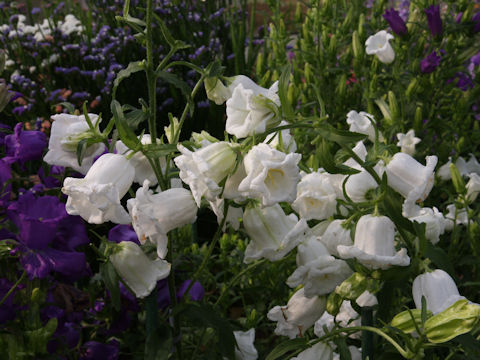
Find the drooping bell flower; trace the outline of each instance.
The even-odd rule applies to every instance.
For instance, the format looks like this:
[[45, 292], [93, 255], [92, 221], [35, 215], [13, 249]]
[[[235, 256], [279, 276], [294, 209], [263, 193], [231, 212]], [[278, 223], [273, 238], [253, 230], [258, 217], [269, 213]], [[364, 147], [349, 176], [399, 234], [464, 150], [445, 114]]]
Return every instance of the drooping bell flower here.
[[358, 262], [370, 269], [387, 269], [393, 265], [398, 266], [407, 266], [411, 263], [405, 247], [396, 252], [394, 244], [395, 240], [395, 225], [387, 216], [374, 216], [369, 214], [361, 217], [356, 226], [354, 245], [350, 246], [339, 245], [337, 248], [340, 257], [344, 259], [356, 258]]
[[384, 14], [382, 15], [389, 24], [394, 33], [401, 36], [406, 34], [408, 30], [404, 21], [400, 16], [398, 11], [393, 8], [389, 9], [386, 9]]
[[[81, 140], [89, 137], [93, 135], [84, 115], [57, 114], [52, 116], [53, 119], [48, 147], [48, 151], [44, 158], [45, 162], [51, 165], [69, 167], [83, 174], [86, 174], [97, 157], [104, 152], [106, 146], [102, 143], [98, 143], [88, 146], [82, 161], [82, 165], [79, 165], [76, 152], [78, 144]], [[99, 120], [97, 114], [88, 114], [89, 118], [95, 126]]]
[[136, 243], [129, 241], [124, 241], [117, 245], [116, 251], [110, 256], [110, 260], [119, 275], [138, 298], [143, 298], [149, 295], [155, 287], [158, 281], [169, 276], [171, 264], [161, 259], [151, 260]]
[[341, 259], [337, 259], [330, 255], [325, 246], [315, 237], [311, 237], [304, 242], [297, 246], [298, 251], [296, 259], [297, 263], [297, 268], [291, 276], [287, 279], [287, 283], [290, 287], [294, 288], [302, 284], [304, 285], [305, 296], [309, 297], [325, 295], [331, 292], [353, 273], [347, 263]]
[[434, 51], [428, 55], [423, 59], [421, 60], [420, 64], [420, 68], [422, 73], [427, 74], [432, 73], [439, 65], [441, 60], [441, 56], [436, 53], [438, 52]]
[[[350, 124], [349, 131], [356, 132], [367, 135], [370, 141], [375, 141], [375, 130], [373, 124], [375, 121], [374, 117], [370, 114], [365, 112], [360, 112], [359, 114], [356, 110], [351, 110], [347, 115], [346, 121], [349, 126]], [[379, 133], [379, 138], [381, 141], [383, 137]]]
[[275, 204], [274, 206], [262, 208], [258, 207], [251, 207], [246, 209], [243, 217], [243, 221], [245, 229], [250, 238], [250, 242], [247, 246], [245, 253], [244, 262], [248, 263], [261, 258], [266, 258], [272, 261], [276, 261], [282, 258], [302, 241], [307, 237], [308, 226], [305, 219], [298, 220], [295, 214], [286, 215], [279, 204]]
[[442, 35], [443, 28], [442, 27], [442, 20], [440, 14], [440, 6], [438, 5], [432, 5], [430, 6], [424, 10], [427, 17], [428, 24], [430, 31], [434, 37]]
[[43, 151], [47, 144], [47, 138], [45, 134], [40, 131], [31, 130], [27, 131], [23, 130], [23, 123], [18, 123], [14, 129], [14, 133], [9, 135], [5, 136], [5, 149], [6, 155], [2, 160], [9, 164], [18, 162], [22, 165], [27, 161], [36, 160], [41, 159]]
[[366, 49], [366, 53], [369, 55], [376, 55], [379, 61], [386, 64], [389, 64], [393, 62], [395, 58], [395, 53], [392, 47], [389, 42], [391, 40], [395, 37], [384, 30], [381, 30], [367, 39], [365, 43]]
[[196, 203], [200, 208], [201, 202], [201, 198], [204, 197], [209, 201], [213, 201], [221, 192], [220, 182], [232, 172], [237, 158], [233, 145], [227, 142], [214, 142], [193, 152], [179, 144], [177, 149], [183, 154], [173, 159], [180, 171], [179, 175], [183, 182], [189, 185]]
[[290, 360], [329, 360], [333, 359], [333, 351], [331, 347], [323, 342], [319, 342], [311, 347], [301, 352], [296, 356], [291, 358]]
[[349, 229], [344, 228], [342, 224], [344, 222], [338, 219], [332, 221], [327, 227], [324, 233], [320, 236], [320, 240], [325, 246], [330, 254], [334, 255], [338, 257], [339, 255], [337, 250], [337, 246], [340, 245], [350, 246], [354, 244], [353, 243]]
[[126, 224], [130, 223], [130, 217], [123, 207], [120, 203], [121, 198], [125, 195], [132, 184], [135, 172], [134, 168], [124, 156], [117, 154], [105, 154], [98, 159], [87, 172], [86, 176], [82, 179], [68, 177], [64, 181], [62, 192], [68, 196], [66, 207], [67, 212], [71, 215], [79, 215], [89, 223], [99, 224], [109, 221], [121, 224]]
[[441, 312], [459, 300], [466, 298], [461, 296], [454, 281], [448, 273], [440, 269], [438, 269], [431, 272], [425, 273], [418, 276], [414, 279], [412, 287], [413, 298], [417, 308], [421, 309], [422, 302], [421, 299], [423, 295], [425, 297], [427, 309], [436, 314]]
[[286, 306], [275, 306], [267, 314], [268, 319], [278, 322], [274, 332], [278, 335], [288, 336], [291, 339], [302, 335], [321, 317], [325, 310], [326, 301], [325, 297], [320, 297], [316, 296], [309, 298], [304, 295], [304, 290], [302, 287], [290, 298]]
[[246, 196], [249, 197], [260, 199], [263, 206], [271, 206], [281, 201], [293, 202], [295, 199], [297, 184], [300, 178], [298, 164], [301, 158], [301, 154], [293, 153], [286, 154], [272, 148], [266, 144], [262, 143], [253, 147], [244, 158], [244, 165], [247, 176], [243, 179], [239, 185], [238, 190]]
[[157, 246], [157, 253], [160, 258], [164, 259], [167, 253], [168, 238], [167, 234], [169, 231], [194, 222], [196, 218], [198, 208], [190, 191], [183, 188], [172, 188], [162, 192], [155, 194], [149, 189], [149, 181], [145, 180], [142, 188], [137, 189], [136, 198], [132, 198], [127, 201], [127, 206], [132, 219], [132, 224], [142, 245], [148, 240]]
[[236, 342], [237, 346], [235, 348], [235, 360], [256, 360], [258, 357], [258, 352], [254, 346], [255, 334], [255, 328], [252, 328], [246, 332], [242, 331], [235, 331], [233, 332]]

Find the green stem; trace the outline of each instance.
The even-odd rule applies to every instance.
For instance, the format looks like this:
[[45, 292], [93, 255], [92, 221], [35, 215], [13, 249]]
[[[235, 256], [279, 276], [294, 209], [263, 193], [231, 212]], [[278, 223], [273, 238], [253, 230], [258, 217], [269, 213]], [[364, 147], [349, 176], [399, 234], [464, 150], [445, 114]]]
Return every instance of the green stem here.
[[0, 306], [2, 305], [13, 292], [21, 282], [22, 282], [26, 275], [26, 272], [24, 271], [21, 276], [17, 281], [10, 289], [0, 301]]
[[[178, 314], [172, 315], [173, 319], [173, 339], [176, 350], [176, 355], [177, 359], [182, 359], [181, 337], [180, 332], [180, 319]], [[177, 305], [177, 298], [175, 280], [173, 270], [168, 277], [168, 285], [170, 297], [171, 307], [174, 309]], [[166, 259], [171, 265], [173, 261], [173, 249], [172, 245], [171, 234], [168, 238], [168, 250], [167, 254]]]
[[344, 144], [339, 143], [342, 148], [343, 149], [360, 165], [370, 174], [379, 185], [381, 184], [381, 180], [379, 176], [374, 169], [370, 166], [366, 166], [364, 161], [350, 148]]
[[156, 143], [157, 134], [156, 123], [156, 78], [154, 69], [153, 50], [153, 36], [152, 29], [153, 7], [153, 0], [147, 0], [146, 25], [146, 48], [147, 62], [145, 71], [146, 71], [147, 82], [149, 98], [149, 113], [148, 124], [151, 137], [152, 144]]

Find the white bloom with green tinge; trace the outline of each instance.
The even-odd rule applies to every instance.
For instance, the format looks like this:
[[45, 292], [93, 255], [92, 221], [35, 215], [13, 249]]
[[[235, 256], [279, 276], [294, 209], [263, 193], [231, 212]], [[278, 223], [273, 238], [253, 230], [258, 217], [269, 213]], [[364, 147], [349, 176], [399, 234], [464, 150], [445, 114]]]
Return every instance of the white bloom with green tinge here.
[[[53, 119], [48, 147], [48, 151], [44, 157], [44, 161], [51, 165], [69, 167], [85, 175], [92, 165], [95, 158], [103, 153], [105, 149], [104, 143], [98, 143], [88, 146], [82, 161], [82, 165], [79, 165], [77, 157], [77, 146], [80, 141], [91, 136], [91, 131], [86, 120], [84, 115], [57, 114], [50, 117]], [[98, 121], [98, 115], [94, 114], [88, 114], [89, 118], [95, 126]]]
[[91, 167], [84, 178], [80, 179], [76, 178], [67, 177], [64, 181], [62, 192], [68, 196], [66, 207], [67, 213], [71, 215], [79, 215], [85, 220], [90, 223], [99, 224], [109, 221], [120, 224], [126, 224], [130, 223], [130, 217], [121, 204], [120, 201], [132, 185], [135, 173], [134, 168], [124, 156], [116, 154], [104, 154]]
[[276, 306], [269, 311], [267, 315], [268, 319], [278, 322], [274, 332], [278, 335], [288, 336], [291, 339], [299, 336], [302, 337], [309, 328], [321, 317], [325, 310], [326, 302], [325, 297], [320, 297], [316, 296], [309, 298], [304, 295], [304, 289], [302, 288], [295, 293], [289, 300], [286, 306]]
[[301, 158], [300, 154], [294, 153], [286, 154], [270, 147], [269, 145], [261, 143], [253, 147], [244, 158], [244, 165], [247, 176], [243, 179], [239, 185], [238, 190], [246, 196], [253, 198], [260, 199], [263, 206], [270, 206], [282, 201], [293, 202], [295, 199], [297, 183], [300, 179], [298, 164]]
[[415, 147], [421, 140], [420, 138], [416, 137], [415, 138], [415, 133], [413, 129], [411, 129], [405, 134], [401, 133], [397, 133], [397, 140], [398, 138], [397, 146], [401, 147], [401, 152], [405, 153], [412, 156], [415, 154]]
[[190, 191], [183, 188], [172, 188], [154, 195], [149, 188], [150, 183], [146, 179], [142, 188], [137, 189], [136, 197], [132, 198], [127, 201], [127, 206], [131, 216], [133, 227], [139, 239], [142, 244], [148, 240], [157, 246], [157, 253], [160, 258], [166, 258], [168, 241], [167, 233], [172, 230], [191, 223], [195, 222], [198, 209]]
[[282, 258], [302, 241], [306, 238], [308, 230], [308, 225], [304, 219], [298, 220], [295, 214], [286, 215], [280, 205], [276, 204], [274, 206], [262, 208], [258, 207], [250, 207], [245, 210], [243, 218], [243, 223], [250, 240], [245, 252], [244, 262], [248, 263], [261, 258], [266, 258], [272, 261], [276, 261]]
[[174, 159], [176, 165], [180, 171], [179, 175], [183, 182], [189, 185], [196, 202], [199, 207], [203, 196], [209, 201], [214, 201], [221, 192], [220, 182], [232, 172], [237, 158], [233, 145], [227, 142], [214, 142], [193, 152], [179, 144], [178, 149], [182, 154]]
[[264, 133], [269, 125], [273, 125], [276, 121], [277, 114], [280, 101], [277, 94], [278, 90], [278, 82], [276, 82], [268, 89], [259, 86], [249, 79], [245, 77], [238, 81], [236, 86], [232, 91], [232, 96], [226, 101], [226, 112], [227, 116], [226, 125], [226, 132], [239, 138], [244, 138], [251, 135]]
[[169, 263], [161, 259], [151, 260], [147, 256], [135, 242], [123, 241], [118, 244], [118, 248], [116, 252], [110, 256], [110, 260], [118, 274], [125, 282], [130, 289], [135, 293], [136, 297], [141, 298], [148, 296], [155, 287], [158, 281], [165, 278], [169, 275], [171, 267]]
[[333, 360], [333, 352], [332, 348], [328, 345], [322, 342], [315, 343], [316, 344], [300, 353], [295, 357], [294, 357], [289, 360]]
[[380, 62], [387, 64], [389, 64], [393, 62], [395, 58], [395, 53], [389, 41], [393, 39], [393, 35], [389, 33], [384, 30], [381, 30], [367, 39], [365, 43], [366, 47], [366, 53], [369, 55], [376, 55]]

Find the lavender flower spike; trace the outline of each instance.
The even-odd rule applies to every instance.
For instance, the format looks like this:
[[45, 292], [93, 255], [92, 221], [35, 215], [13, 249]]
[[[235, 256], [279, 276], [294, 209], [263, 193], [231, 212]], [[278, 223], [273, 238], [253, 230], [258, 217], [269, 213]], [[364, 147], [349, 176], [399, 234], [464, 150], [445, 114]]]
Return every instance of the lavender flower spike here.
[[441, 35], [443, 30], [442, 27], [442, 20], [440, 16], [440, 9], [439, 5], [432, 5], [426, 9], [425, 10], [426, 15], [427, 17], [428, 25], [432, 34], [434, 37], [439, 36]]
[[400, 36], [403, 35], [407, 34], [407, 28], [405, 23], [403, 19], [400, 17], [399, 12], [392, 8], [391, 9], [387, 9], [383, 15], [385, 19], [389, 24], [393, 32]]
[[427, 74], [432, 73], [439, 65], [441, 60], [441, 56], [440, 56], [435, 52], [437, 51], [434, 51], [428, 55], [423, 59], [421, 60], [420, 64], [420, 68], [422, 73]]

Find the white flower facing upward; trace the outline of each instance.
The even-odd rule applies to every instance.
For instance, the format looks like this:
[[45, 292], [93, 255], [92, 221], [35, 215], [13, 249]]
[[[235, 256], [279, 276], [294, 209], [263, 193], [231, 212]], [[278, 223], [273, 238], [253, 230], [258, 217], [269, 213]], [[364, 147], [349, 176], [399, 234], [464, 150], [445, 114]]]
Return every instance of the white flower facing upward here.
[[398, 141], [396, 145], [400, 147], [401, 147], [401, 152], [405, 153], [412, 156], [415, 154], [415, 145], [419, 143], [422, 139], [415, 137], [415, 133], [413, 129], [411, 129], [405, 134], [401, 133], [397, 133], [397, 137]]
[[380, 62], [387, 64], [389, 64], [393, 62], [395, 58], [395, 54], [393, 49], [389, 42], [391, 40], [394, 38], [392, 34], [389, 33], [384, 30], [381, 30], [367, 39], [365, 43], [366, 47], [366, 53], [369, 55], [376, 55]]
[[[351, 110], [347, 115], [347, 124], [350, 125], [349, 131], [367, 135], [370, 141], [375, 141], [375, 129], [372, 123], [376, 123], [375, 118], [371, 114], [364, 112], [359, 113], [355, 110]], [[383, 136], [379, 132], [379, 140], [381, 141], [383, 140]]]
[[270, 206], [283, 201], [292, 202], [295, 198], [297, 184], [300, 178], [298, 164], [301, 158], [300, 154], [294, 153], [286, 154], [270, 147], [269, 145], [261, 143], [253, 147], [244, 158], [244, 165], [247, 176], [240, 183], [238, 189], [243, 194], [248, 197], [260, 199], [263, 206]]
[[114, 254], [110, 255], [110, 260], [119, 275], [138, 298], [143, 298], [149, 295], [156, 285], [158, 281], [165, 278], [169, 275], [171, 267], [169, 263], [161, 259], [151, 260], [147, 256], [136, 243], [128, 241], [122, 241], [117, 246], [117, 250]]
[[392, 221], [386, 216], [363, 215], [359, 220], [356, 227], [354, 245], [350, 246], [339, 245], [337, 248], [340, 257], [345, 259], [352, 258], [356, 258], [358, 262], [370, 269], [386, 269], [393, 265], [400, 266], [409, 266], [410, 260], [404, 247], [400, 251], [395, 252], [394, 242], [395, 232], [395, 227]]
[[268, 126], [273, 125], [276, 121], [276, 113], [280, 104], [279, 98], [277, 94], [278, 90], [278, 82], [276, 82], [268, 89], [259, 86], [249, 79], [245, 78], [249, 80], [239, 81], [233, 90], [232, 95], [226, 102], [226, 112], [227, 116], [226, 125], [226, 132], [239, 138], [244, 138], [251, 135], [264, 133]]
[[330, 181], [329, 176], [323, 173], [316, 172], [308, 174], [304, 174], [297, 186], [297, 196], [291, 207], [299, 213], [301, 218], [308, 220], [314, 219], [318, 220], [322, 220], [326, 219], [334, 214], [336, 210], [336, 192]]
[[179, 144], [177, 149], [183, 154], [173, 159], [180, 171], [179, 175], [183, 182], [189, 185], [196, 202], [199, 207], [203, 196], [209, 201], [215, 201], [215, 198], [220, 194], [221, 190], [219, 183], [233, 171], [237, 156], [232, 144], [225, 142], [214, 142], [193, 152]]
[[235, 331], [233, 332], [237, 345], [235, 349], [235, 360], [256, 360], [258, 357], [258, 352], [254, 346], [255, 334], [255, 328], [252, 328], [246, 332], [242, 331]]
[[350, 246], [354, 244], [349, 229], [342, 227], [343, 220], [336, 219], [331, 222], [328, 226], [323, 234], [319, 239], [325, 246], [330, 253], [338, 257], [339, 255], [337, 248], [338, 245]]
[[282, 258], [302, 241], [307, 237], [308, 225], [304, 219], [298, 220], [295, 214], [286, 215], [280, 205], [276, 204], [274, 206], [262, 208], [258, 207], [247, 208], [244, 213], [243, 222], [246, 231], [250, 238], [250, 242], [247, 247], [245, 253], [244, 262], [248, 263], [261, 258], [266, 258], [272, 261], [276, 261]]
[[317, 297], [309, 298], [305, 297], [303, 288], [299, 290], [291, 297], [286, 306], [276, 306], [269, 311], [267, 315], [268, 319], [278, 322], [274, 334], [286, 336], [292, 339], [298, 336], [302, 336], [321, 316], [325, 310], [326, 301], [325, 297]]
[[67, 177], [64, 181], [62, 192], [68, 196], [66, 207], [67, 213], [71, 215], [79, 215], [85, 220], [90, 223], [99, 224], [109, 221], [120, 224], [126, 224], [130, 223], [130, 217], [120, 203], [121, 198], [125, 195], [132, 184], [135, 173], [134, 168], [124, 156], [116, 154], [104, 154], [91, 167], [84, 178], [80, 179], [76, 178]]
[[454, 281], [449, 274], [442, 270], [438, 269], [431, 272], [419, 275], [415, 279], [412, 286], [413, 299], [417, 308], [421, 310], [421, 299], [423, 295], [425, 297], [427, 309], [431, 311], [435, 314], [439, 313], [446, 309], [457, 301], [466, 298], [459, 294], [458, 289]]
[[[77, 159], [77, 145], [82, 139], [87, 138], [91, 135], [91, 131], [86, 120], [84, 115], [57, 114], [50, 117], [53, 119], [48, 147], [48, 151], [44, 157], [44, 161], [51, 165], [69, 167], [85, 175], [92, 165], [95, 158], [103, 153], [106, 146], [102, 143], [98, 143], [88, 146], [80, 166]], [[94, 114], [87, 114], [94, 125], [98, 122], [98, 115]]]
[[403, 196], [406, 200], [405, 201], [415, 202], [425, 200], [432, 188], [434, 183], [434, 170], [438, 160], [436, 156], [426, 156], [426, 165], [424, 166], [411, 156], [404, 153], [400, 152], [395, 154], [386, 167], [386, 171], [388, 180], [388, 185]]
[[[146, 156], [141, 152], [136, 152], [129, 160], [135, 169], [135, 175], [134, 182], [139, 184], [143, 184], [145, 180], [148, 180], [152, 186], [157, 184], [157, 179], [155, 174]], [[127, 156], [132, 152], [121, 140], [117, 141], [115, 146], [118, 153]], [[140, 140], [143, 145], [151, 144], [151, 136], [148, 134], [144, 134]], [[160, 157], [159, 160], [163, 172], [166, 167], [166, 161], [164, 157]]]
[[287, 279], [287, 283], [290, 287], [294, 288], [304, 283], [304, 292], [306, 297], [320, 296], [325, 295], [331, 292], [341, 283], [353, 273], [345, 261], [337, 259], [330, 255], [324, 245], [315, 237], [311, 237], [304, 242], [298, 245], [297, 251], [297, 268], [291, 276]]
[[168, 241], [167, 233], [172, 230], [191, 223], [195, 222], [198, 209], [190, 191], [183, 188], [172, 188], [154, 195], [149, 188], [149, 181], [145, 180], [142, 188], [139, 188], [136, 193], [136, 197], [132, 198], [127, 201], [127, 206], [131, 216], [133, 227], [142, 245], [148, 240], [157, 246], [157, 253], [160, 258], [166, 258]]
[[333, 360], [333, 352], [332, 348], [328, 345], [322, 342], [319, 342], [314, 345], [298, 354], [296, 357], [293, 357], [289, 360]]

